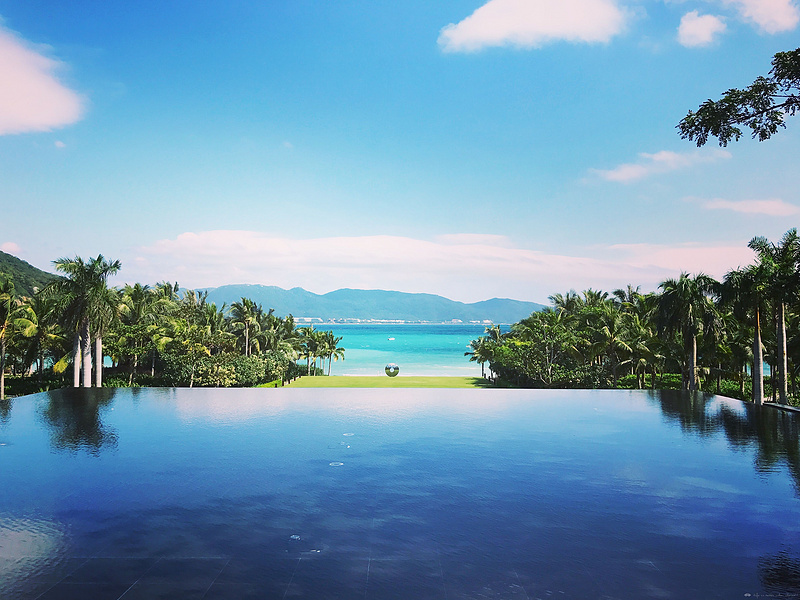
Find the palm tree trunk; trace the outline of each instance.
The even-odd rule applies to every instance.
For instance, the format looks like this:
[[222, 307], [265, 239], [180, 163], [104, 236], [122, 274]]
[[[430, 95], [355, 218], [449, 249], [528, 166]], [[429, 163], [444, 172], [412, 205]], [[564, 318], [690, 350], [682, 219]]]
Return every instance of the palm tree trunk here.
[[4, 337], [0, 343], [0, 400], [5, 400], [5, 368], [6, 346], [6, 341]]
[[776, 404], [777, 401], [776, 375], [777, 367], [775, 363], [767, 361], [770, 367], [770, 389], [771, 401]]
[[80, 345], [81, 345], [83, 375], [82, 376], [82, 383], [83, 387], [91, 387], [91, 370], [92, 372], [91, 355], [90, 324], [87, 318], [82, 325]]
[[73, 359], [73, 387], [80, 387], [81, 360], [80, 343], [80, 332], [76, 331], [73, 342], [73, 351], [72, 355]]
[[128, 385], [131, 386], [133, 382], [134, 376], [136, 373], [138, 365], [138, 360], [139, 354], [134, 354], [132, 367], [131, 371], [129, 375], [129, 380]]
[[697, 343], [696, 336], [692, 334], [691, 341], [689, 359], [689, 391], [697, 391]]
[[95, 339], [95, 384], [98, 388], [102, 387], [102, 376], [103, 360], [102, 339], [99, 334]]
[[779, 303], [778, 308], [777, 343], [777, 351], [778, 399], [779, 403], [784, 405], [788, 403], [788, 396], [787, 373], [788, 369], [787, 356], [787, 341], [785, 319], [785, 303]]
[[744, 400], [744, 385], [746, 374], [745, 368], [746, 369], [745, 365], [742, 365], [739, 373], [740, 393], [740, 398]]
[[761, 343], [760, 320], [760, 316], [758, 308], [756, 308], [755, 315], [755, 329], [753, 347], [753, 402], [759, 405], [763, 404], [764, 400], [763, 363], [763, 356]]

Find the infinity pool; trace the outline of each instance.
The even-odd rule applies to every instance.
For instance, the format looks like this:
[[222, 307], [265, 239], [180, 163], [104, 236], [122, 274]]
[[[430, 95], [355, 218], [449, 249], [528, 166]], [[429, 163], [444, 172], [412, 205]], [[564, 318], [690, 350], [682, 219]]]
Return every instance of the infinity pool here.
[[273, 598], [356, 599], [713, 598], [800, 597], [800, 429], [796, 415], [717, 397], [645, 392], [498, 390], [192, 390], [61, 390], [0, 403], [0, 597], [4, 599]]

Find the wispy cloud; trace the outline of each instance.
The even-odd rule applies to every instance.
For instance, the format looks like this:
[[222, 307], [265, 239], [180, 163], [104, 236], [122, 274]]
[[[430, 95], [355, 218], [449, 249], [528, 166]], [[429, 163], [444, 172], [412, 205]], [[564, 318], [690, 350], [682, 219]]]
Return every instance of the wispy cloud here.
[[714, 42], [718, 34], [722, 33], [726, 30], [726, 26], [722, 18], [711, 15], [700, 15], [697, 10], [687, 13], [682, 17], [678, 31], [678, 40], [680, 44], [686, 47], [697, 47], [708, 46]]
[[587, 43], [608, 42], [613, 37], [623, 31], [627, 20], [626, 13], [612, 0], [490, 0], [471, 15], [458, 23], [448, 25], [441, 30], [438, 43], [445, 52], [474, 52], [487, 47], [502, 46], [512, 46], [524, 48], [533, 48], [558, 40]]
[[446, 234], [435, 237], [435, 241], [442, 244], [451, 245], [478, 245], [506, 247], [510, 247], [512, 243], [508, 237], [503, 235], [485, 234]]
[[723, 0], [724, 4], [733, 6], [745, 20], [755, 23], [761, 31], [770, 34], [774, 34], [793, 30], [800, 21], [800, 12], [793, 0]]
[[436, 293], [458, 300], [475, 301], [500, 296], [541, 302], [554, 292], [592, 287], [610, 290], [631, 283], [654, 290], [663, 279], [674, 276], [684, 270], [695, 272], [701, 271], [720, 277], [728, 270], [750, 261], [752, 255], [745, 242], [719, 246], [694, 244], [664, 245], [620, 245], [577, 248], [570, 255], [519, 247], [503, 236], [469, 234], [445, 236], [431, 240], [394, 236], [378, 236], [295, 239], [271, 236], [262, 232], [225, 230], [187, 233], [140, 248], [135, 257], [123, 257], [122, 280], [149, 283], [164, 279], [178, 282], [184, 287], [209, 287], [238, 283], [268, 284], [288, 288], [299, 286], [321, 294], [342, 287]]
[[626, 163], [609, 170], [591, 169], [591, 172], [606, 180], [624, 183], [629, 183], [649, 176], [691, 167], [699, 164], [715, 162], [719, 160], [731, 158], [731, 154], [723, 150], [715, 150], [710, 152], [694, 152], [680, 153], [669, 151], [660, 151], [652, 154], [648, 153], [639, 154], [641, 160], [637, 163]]
[[52, 130], [78, 121], [82, 117], [84, 110], [82, 98], [59, 81], [55, 74], [61, 64], [34, 49], [27, 42], [8, 30], [0, 27], [0, 135]]
[[[726, 244], [713, 244], [685, 243], [669, 245], [661, 244], [619, 244], [610, 246], [609, 250], [619, 253], [618, 259], [631, 267], [639, 268], [645, 272], [670, 274], [669, 276], [683, 272], [698, 273], [702, 272], [719, 279], [723, 277], [729, 270], [753, 263], [754, 253], [747, 246], [747, 241], [738, 243]], [[654, 288], [662, 279], [653, 285], [649, 278], [650, 289]]]
[[786, 202], [780, 199], [750, 200], [734, 201], [722, 199], [710, 199], [702, 202], [703, 207], [710, 210], [725, 210], [742, 213], [751, 214], [758, 214], [770, 216], [788, 216], [800, 214], [800, 207]]

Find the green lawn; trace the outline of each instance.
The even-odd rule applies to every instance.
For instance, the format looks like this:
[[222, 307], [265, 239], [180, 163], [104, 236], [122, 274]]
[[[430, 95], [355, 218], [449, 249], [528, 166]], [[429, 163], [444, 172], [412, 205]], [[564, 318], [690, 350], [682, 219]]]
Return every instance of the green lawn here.
[[474, 388], [491, 387], [488, 381], [479, 377], [447, 377], [425, 376], [399, 376], [392, 378], [385, 376], [304, 376], [291, 383], [286, 387], [323, 388]]

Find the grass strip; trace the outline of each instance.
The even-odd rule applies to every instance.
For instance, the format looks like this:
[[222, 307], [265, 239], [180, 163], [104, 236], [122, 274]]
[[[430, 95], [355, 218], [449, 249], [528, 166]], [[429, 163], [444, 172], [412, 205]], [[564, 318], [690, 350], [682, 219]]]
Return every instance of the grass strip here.
[[392, 378], [387, 376], [306, 376], [297, 379], [286, 387], [321, 388], [483, 388], [492, 386], [487, 380], [479, 377], [404, 376], [400, 375]]

